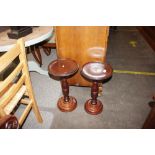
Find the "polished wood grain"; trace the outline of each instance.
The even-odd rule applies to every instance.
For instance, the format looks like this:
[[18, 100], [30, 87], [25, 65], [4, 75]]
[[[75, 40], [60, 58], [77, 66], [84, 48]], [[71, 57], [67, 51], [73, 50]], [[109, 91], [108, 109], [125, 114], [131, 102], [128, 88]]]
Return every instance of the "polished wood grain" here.
[[106, 56], [107, 44], [109, 31], [109, 27], [105, 26], [60, 26], [56, 26], [56, 40], [57, 54], [58, 58], [70, 58], [76, 61], [79, 65], [79, 72], [71, 78], [68, 81], [70, 85], [85, 86], [91, 86], [91, 83], [84, 79], [80, 74], [81, 67], [86, 63], [91, 61], [100, 62], [105, 62]]
[[69, 96], [69, 85], [67, 81], [68, 78], [72, 76], [78, 71], [78, 67], [77, 63], [73, 60], [69, 59], [58, 59], [51, 62], [48, 67], [49, 74], [54, 78], [59, 78], [61, 81], [61, 85], [62, 89], [63, 97], [59, 98], [58, 102], [57, 103], [58, 108], [63, 112], [68, 112], [72, 111], [76, 108], [77, 104], [77, 102], [75, 98], [71, 96]]
[[96, 115], [102, 112], [103, 108], [103, 105], [101, 101], [99, 100], [97, 100], [99, 88], [98, 87], [98, 82], [95, 82], [94, 80], [91, 90], [91, 95], [92, 99], [87, 100], [85, 104], [85, 111], [90, 114]]
[[111, 77], [112, 75], [113, 70], [111, 66], [111, 65], [105, 63], [97, 62], [88, 62], [90, 63], [86, 63], [82, 68], [81, 75], [85, 78], [93, 83], [91, 89], [91, 99], [87, 100], [85, 104], [85, 111], [90, 114], [95, 115], [96, 115], [102, 112], [103, 108], [103, 105], [101, 101], [97, 99], [98, 95], [99, 89], [98, 83]]
[[101, 101], [100, 100], [96, 100], [96, 104], [92, 104], [92, 100], [90, 99], [88, 100], [87, 100], [84, 106], [85, 110], [88, 114], [95, 115], [96, 115], [100, 114], [103, 110], [103, 105]]

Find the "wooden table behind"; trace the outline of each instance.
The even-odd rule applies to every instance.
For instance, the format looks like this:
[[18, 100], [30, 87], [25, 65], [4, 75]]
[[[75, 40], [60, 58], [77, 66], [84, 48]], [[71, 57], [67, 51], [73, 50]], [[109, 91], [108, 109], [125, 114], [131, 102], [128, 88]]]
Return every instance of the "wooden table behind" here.
[[91, 61], [96, 62], [105, 62], [106, 52], [107, 48], [107, 44], [109, 32], [109, 27], [105, 26], [57, 26], [56, 29], [56, 34], [57, 54], [58, 58], [70, 58], [74, 60], [78, 63], [80, 68], [77, 74], [68, 80], [68, 81], [70, 85], [85, 86], [89, 86], [92, 84], [91, 83], [84, 79], [80, 74], [81, 69], [84, 64]]
[[[36, 44], [47, 39], [51, 36], [52, 36], [52, 34], [53, 28], [50, 26], [43, 26], [39, 27], [33, 27], [33, 33], [29, 33], [31, 34], [24, 36], [26, 37], [23, 37], [25, 44], [26, 47], [29, 46]], [[12, 45], [16, 44], [17, 39], [10, 39], [7, 34], [9, 31], [10, 33], [10, 30], [8, 26], [7, 28], [3, 30], [5, 31], [0, 31], [0, 52], [8, 51], [8, 50]]]

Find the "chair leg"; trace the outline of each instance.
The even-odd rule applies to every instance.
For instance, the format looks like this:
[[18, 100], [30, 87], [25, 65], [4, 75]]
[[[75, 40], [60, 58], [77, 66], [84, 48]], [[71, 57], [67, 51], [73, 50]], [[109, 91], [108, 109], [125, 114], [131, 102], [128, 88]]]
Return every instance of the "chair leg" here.
[[37, 46], [32, 46], [31, 49], [33, 55], [35, 59], [40, 65], [41, 68], [42, 64], [42, 59], [40, 51], [39, 46], [35, 45]]
[[31, 83], [30, 78], [29, 76], [28, 79], [25, 81], [27, 86], [28, 86], [27, 90], [27, 94], [32, 102], [32, 108], [37, 119], [40, 124], [41, 122], [42, 124], [43, 120], [38, 107], [37, 104], [34, 94]]
[[43, 122], [42, 117], [41, 115], [38, 107], [37, 104], [34, 94], [31, 83], [30, 76], [28, 76], [28, 77], [25, 82], [25, 83], [27, 86], [27, 93], [26, 93], [28, 96], [30, 100], [31, 102], [32, 100], [31, 105], [31, 106], [37, 119], [39, 123], [42, 123]]
[[32, 108], [39, 123], [42, 123], [43, 121], [43, 120], [38, 107], [36, 101], [34, 99], [32, 106]]

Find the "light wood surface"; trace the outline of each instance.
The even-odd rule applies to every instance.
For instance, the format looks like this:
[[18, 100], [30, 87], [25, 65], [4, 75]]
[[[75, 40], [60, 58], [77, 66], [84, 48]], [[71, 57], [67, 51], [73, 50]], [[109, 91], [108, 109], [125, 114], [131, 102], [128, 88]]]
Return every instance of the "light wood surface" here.
[[[22, 125], [30, 110], [33, 109], [35, 114], [38, 121], [38, 122], [42, 122], [42, 118], [39, 111], [34, 95], [31, 84], [30, 77], [28, 69], [26, 57], [24, 44], [23, 39], [19, 39], [17, 42], [17, 44], [2, 56], [0, 58], [0, 73], [4, 71], [12, 62], [15, 58], [19, 57], [19, 63], [15, 69], [2, 81], [0, 83], [0, 117], [2, 117], [9, 114], [13, 111], [16, 106], [20, 101], [25, 93], [28, 95], [29, 101], [24, 111], [19, 119], [19, 125]], [[15, 78], [16, 78], [20, 75], [18, 74], [21, 73], [21, 76], [16, 82]]]
[[74, 76], [68, 80], [68, 81], [70, 85], [85, 86], [89, 86], [92, 84], [91, 83], [84, 79], [80, 74], [81, 69], [82, 67], [85, 63], [93, 61], [98, 62], [105, 62], [107, 46], [108, 37], [109, 33], [109, 27], [105, 26], [56, 26], [56, 36], [57, 54], [58, 58], [70, 58], [74, 60], [78, 63], [80, 68], [78, 73]]
[[[23, 38], [23, 39], [25, 43], [25, 47], [29, 46], [34, 45], [47, 39], [51, 37], [52, 36], [53, 28], [52, 26], [43, 26], [39, 27], [33, 27], [33, 33], [30, 34], [24, 37]], [[16, 44], [17, 39], [16, 41], [16, 39], [10, 39], [7, 34], [9, 31], [10, 33], [10, 29], [6, 29], [6, 30], [0, 32], [0, 52], [8, 51], [10, 47], [11, 48], [14, 44]]]
[[[51, 26], [42, 26], [38, 27], [33, 27], [33, 33], [30, 34], [24, 37], [23, 38], [25, 43], [25, 47], [30, 47], [28, 46], [34, 45], [46, 40], [50, 39], [50, 38], [52, 35], [53, 31], [53, 27]], [[0, 30], [0, 57], [2, 54], [1, 52], [5, 52], [7, 51], [15, 45], [17, 40], [16, 39], [12, 39], [8, 38], [7, 32], [8, 33], [10, 31], [9, 27], [1, 27], [2, 30]], [[39, 66], [35, 61], [28, 61], [29, 71], [37, 72], [37, 73], [48, 76], [48, 71], [44, 70], [41, 68]]]

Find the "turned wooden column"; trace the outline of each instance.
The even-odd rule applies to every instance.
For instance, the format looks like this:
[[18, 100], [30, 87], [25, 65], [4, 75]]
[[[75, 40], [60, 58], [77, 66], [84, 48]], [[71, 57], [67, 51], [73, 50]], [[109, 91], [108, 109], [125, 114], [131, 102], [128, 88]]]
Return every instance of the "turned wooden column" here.
[[67, 80], [65, 78], [61, 80], [61, 84], [62, 90], [64, 97], [64, 102], [68, 102], [69, 100], [69, 86]]
[[98, 82], [94, 81], [91, 88], [91, 92], [92, 102], [91, 100], [92, 104], [97, 104], [97, 100], [99, 88], [98, 87]]

